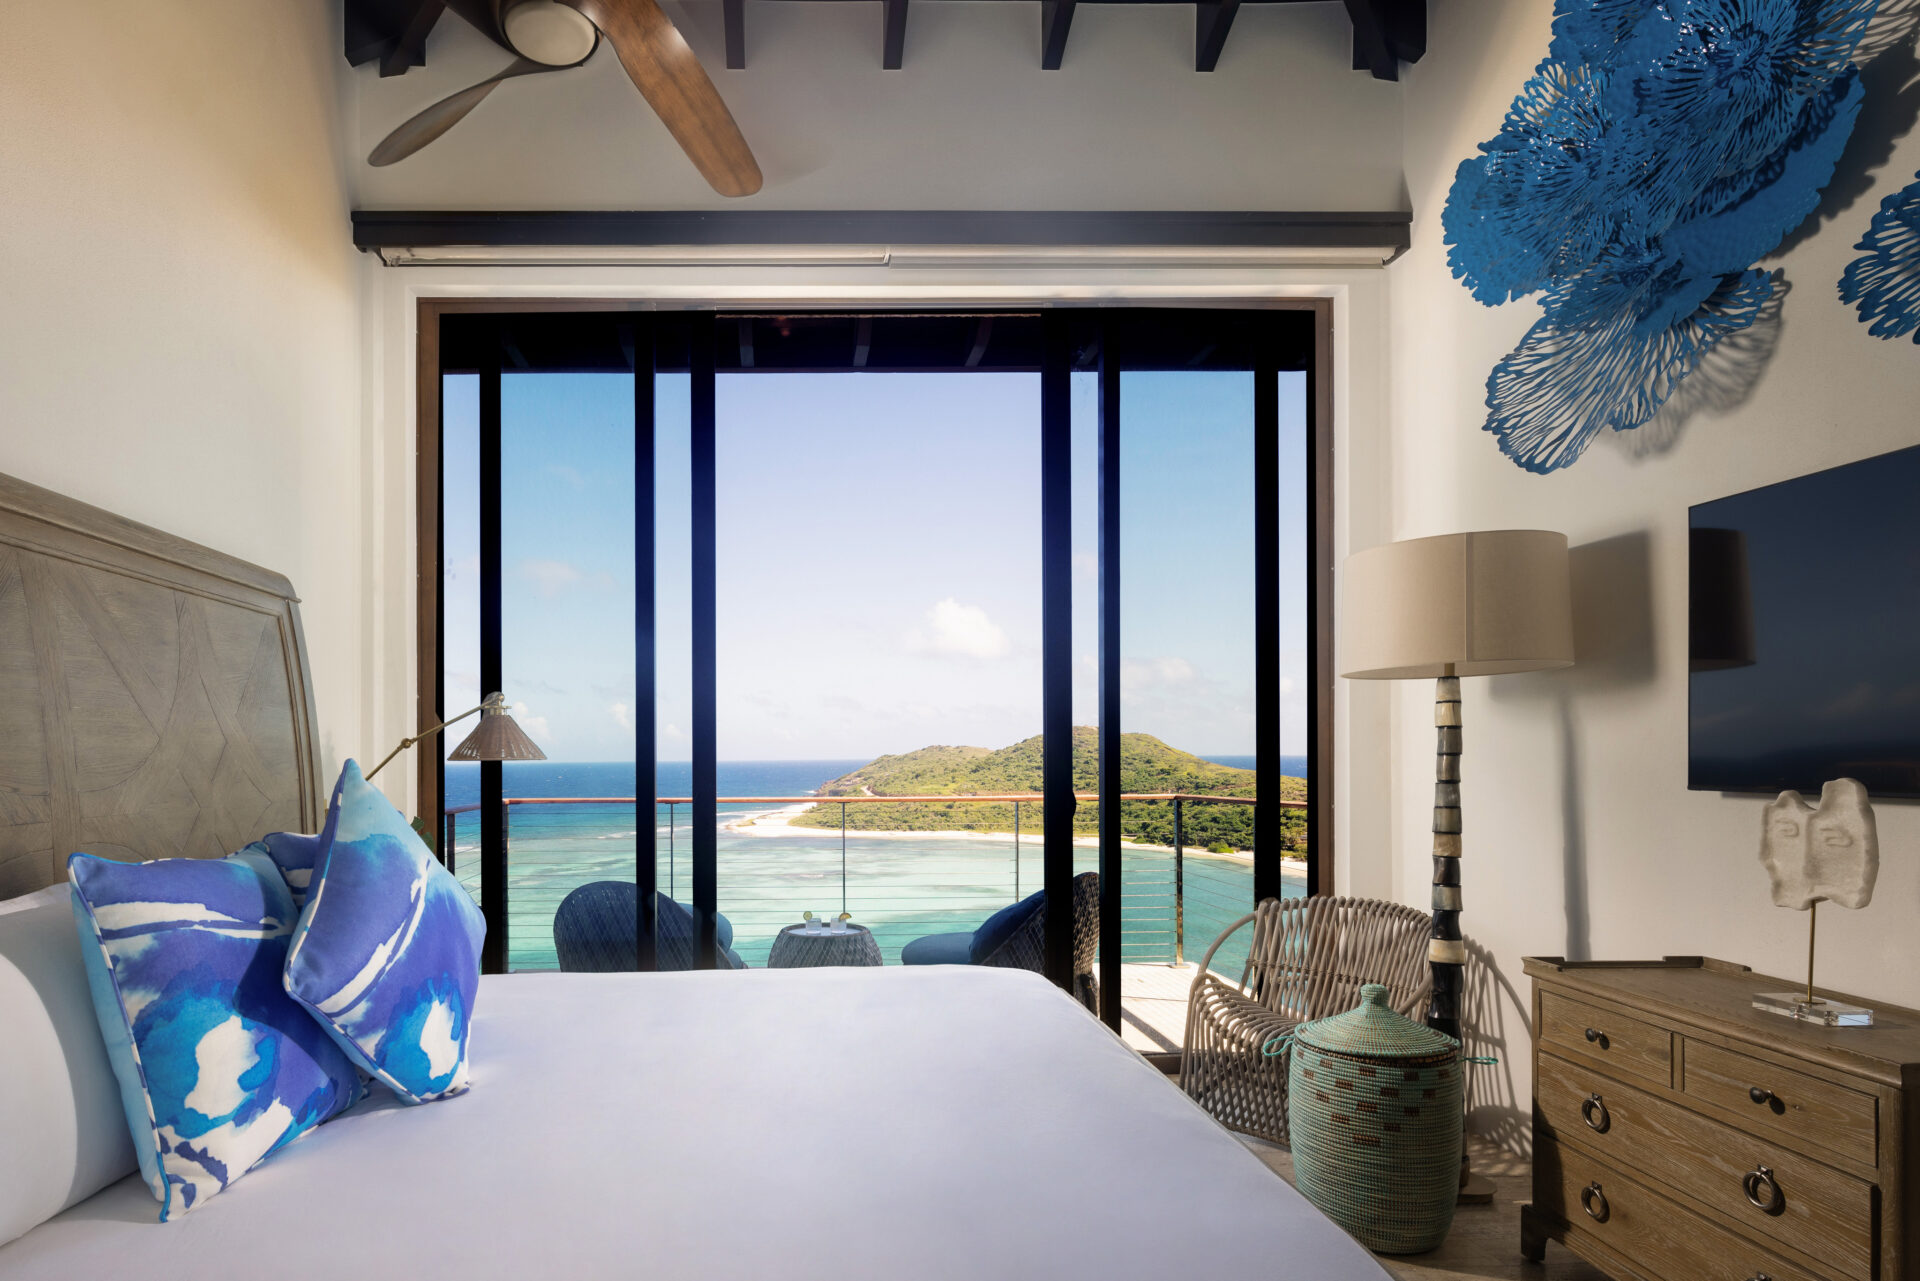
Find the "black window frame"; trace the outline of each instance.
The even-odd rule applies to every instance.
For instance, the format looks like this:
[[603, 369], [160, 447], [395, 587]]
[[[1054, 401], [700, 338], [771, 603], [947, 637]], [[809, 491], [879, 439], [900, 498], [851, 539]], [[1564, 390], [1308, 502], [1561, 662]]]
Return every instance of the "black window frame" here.
[[[1119, 650], [1119, 468], [1120, 374], [1124, 369], [1195, 367], [1207, 354], [1167, 364], [1154, 357], [1182, 327], [1229, 334], [1250, 349], [1255, 382], [1253, 469], [1268, 478], [1278, 469], [1279, 369], [1305, 370], [1307, 418], [1308, 892], [1329, 893], [1333, 860], [1333, 503], [1332, 302], [1293, 298], [1260, 305], [937, 309], [936, 315], [976, 326], [967, 355], [892, 351], [890, 368], [1025, 368], [1040, 373], [1041, 426], [1044, 791], [1049, 812], [1072, 812], [1071, 377], [1088, 370], [1100, 377], [1098, 482], [1101, 795], [1101, 1017], [1117, 1030], [1120, 1015]], [[653, 411], [654, 372], [683, 368], [693, 374], [694, 710], [694, 913], [698, 926], [697, 964], [717, 964], [713, 391], [718, 373], [757, 367], [755, 337], [765, 322], [871, 321], [928, 316], [927, 308], [658, 311], [639, 301], [424, 299], [419, 302], [416, 512], [418, 635], [418, 714], [423, 725], [440, 719], [445, 646], [440, 594], [442, 576], [441, 378], [456, 371], [481, 374], [482, 679], [492, 690], [500, 681], [499, 378], [504, 370], [529, 367], [528, 337], [550, 330], [590, 335], [594, 361], [620, 360], [635, 376], [636, 819], [655, 810], [655, 689], [648, 673], [655, 653]], [[1281, 726], [1279, 532], [1284, 498], [1273, 484], [1255, 484], [1256, 833], [1279, 830]], [[482, 765], [482, 893], [489, 934], [482, 969], [496, 973], [507, 968], [507, 858], [499, 765]], [[1050, 902], [1070, 901], [1073, 851], [1070, 824], [1052, 823], [1043, 838], [1044, 880]], [[643, 841], [636, 852], [638, 968], [653, 969], [653, 848]], [[439, 816], [445, 809], [443, 753], [433, 739], [420, 747], [417, 778], [421, 809]], [[1283, 875], [1280, 842], [1255, 841], [1254, 901], [1279, 894]], [[1062, 987], [1071, 985], [1070, 930], [1047, 929], [1047, 975]], [[981, 364], [996, 326], [1016, 363]], [[865, 362], [871, 328], [861, 327], [854, 364]], [[570, 356], [536, 352], [539, 369]]]

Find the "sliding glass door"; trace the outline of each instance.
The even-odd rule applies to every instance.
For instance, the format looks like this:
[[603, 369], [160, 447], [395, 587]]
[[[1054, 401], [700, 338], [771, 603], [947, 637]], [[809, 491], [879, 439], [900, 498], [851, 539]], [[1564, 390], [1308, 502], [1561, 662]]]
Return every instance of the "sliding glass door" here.
[[[436, 520], [423, 522], [423, 625], [437, 706], [455, 712], [500, 687], [547, 761], [422, 768], [445, 852], [487, 910], [490, 969], [576, 968], [566, 939], [584, 929], [619, 941], [621, 968], [757, 967], [811, 955], [866, 962], [981, 959], [1008, 939], [980, 928], [990, 916], [1044, 890], [1045, 916], [999, 959], [1046, 970], [1145, 1050], [1173, 1048], [1180, 1030], [1169, 999], [1217, 933], [1262, 896], [1308, 892], [1327, 850], [1313, 807], [1326, 783], [1315, 703], [1327, 677], [1315, 495], [1323, 428], [1315, 381], [1327, 358], [1324, 310], [1065, 310], [1024, 314], [490, 313], [467, 304], [438, 318], [434, 421], [423, 441]], [[807, 912], [867, 927], [874, 945], [781, 943]], [[1099, 873], [1098, 899], [1083, 897], [1076, 941], [1074, 876]], [[567, 908], [590, 900], [629, 904], [630, 919]]]

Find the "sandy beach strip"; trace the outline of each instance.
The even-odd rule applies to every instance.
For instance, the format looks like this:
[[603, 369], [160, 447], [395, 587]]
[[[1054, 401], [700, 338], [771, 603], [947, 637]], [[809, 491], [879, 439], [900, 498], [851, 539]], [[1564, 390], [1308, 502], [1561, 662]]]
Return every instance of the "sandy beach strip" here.
[[[774, 811], [743, 814], [722, 824], [722, 829], [741, 836], [839, 839], [842, 831], [837, 827], [794, 826], [792, 819], [813, 807], [809, 803], [790, 805]], [[879, 831], [848, 828], [846, 834], [850, 838], [908, 841], [941, 840], [959, 840], [1011, 845], [1016, 838], [1013, 833], [954, 830], [918, 831], [903, 830]], [[1186, 848], [1187, 855], [1227, 859], [1248, 863], [1253, 862], [1251, 853], [1212, 854], [1200, 847], [1191, 845]], [[1173, 854], [1173, 847], [1122, 840], [1122, 849]], [[1080, 847], [1098, 848], [1099, 838], [1093, 835], [1075, 836], [1073, 844]], [[1043, 837], [1037, 832], [1021, 833], [1020, 842], [1038, 846]], [[1305, 867], [1304, 861], [1289, 856], [1283, 861]]]

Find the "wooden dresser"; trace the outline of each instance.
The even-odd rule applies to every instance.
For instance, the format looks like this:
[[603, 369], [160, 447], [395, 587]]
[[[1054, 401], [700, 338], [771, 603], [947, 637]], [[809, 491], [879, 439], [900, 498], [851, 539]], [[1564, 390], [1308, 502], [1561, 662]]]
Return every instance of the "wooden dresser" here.
[[1531, 957], [1534, 1090], [1534, 1203], [1522, 1209], [1522, 1252], [1537, 1262], [1554, 1240], [1622, 1281], [1920, 1281], [1920, 1012], [1829, 992], [1876, 1010], [1873, 1028], [1825, 1029], [1757, 1011], [1749, 1004], [1755, 992], [1792, 990], [1795, 984], [1712, 959], [1683, 957], [1654, 962], [1576, 962]]

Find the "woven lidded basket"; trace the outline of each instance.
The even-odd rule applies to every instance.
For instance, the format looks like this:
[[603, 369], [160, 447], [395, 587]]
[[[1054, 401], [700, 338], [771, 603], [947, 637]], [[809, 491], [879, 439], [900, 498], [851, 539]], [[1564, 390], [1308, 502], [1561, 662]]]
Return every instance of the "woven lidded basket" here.
[[1361, 1005], [1348, 1012], [1297, 1027], [1290, 1039], [1289, 1120], [1297, 1188], [1317, 1207], [1368, 1248], [1388, 1254], [1415, 1253], [1438, 1247], [1450, 1228], [1457, 1202], [1463, 1138], [1463, 1074], [1459, 1042], [1391, 1010], [1386, 987], [1370, 983], [1361, 989]]

